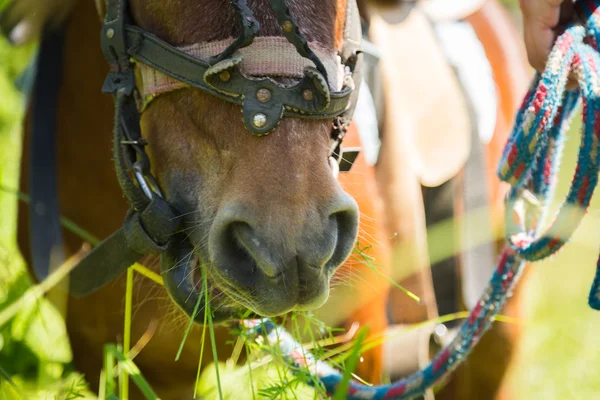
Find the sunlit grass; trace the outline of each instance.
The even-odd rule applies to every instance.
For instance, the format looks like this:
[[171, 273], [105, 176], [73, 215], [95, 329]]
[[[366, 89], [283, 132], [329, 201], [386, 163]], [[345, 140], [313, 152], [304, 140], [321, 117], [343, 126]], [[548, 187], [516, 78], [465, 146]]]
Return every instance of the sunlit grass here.
[[[147, 399], [152, 400], [159, 399], [152, 388], [133, 361], [129, 359], [126, 355], [113, 344], [107, 344], [104, 349], [104, 359], [105, 363], [104, 370], [107, 381], [106, 385], [107, 391], [105, 394], [106, 398], [110, 398], [111, 395], [115, 395], [114, 373], [116, 372], [115, 361], [118, 361], [118, 368], [121, 372], [121, 383], [119, 395], [121, 399], [128, 399], [128, 387], [125, 392], [123, 389], [123, 382], [128, 375]], [[127, 375], [123, 374], [124, 371]]]

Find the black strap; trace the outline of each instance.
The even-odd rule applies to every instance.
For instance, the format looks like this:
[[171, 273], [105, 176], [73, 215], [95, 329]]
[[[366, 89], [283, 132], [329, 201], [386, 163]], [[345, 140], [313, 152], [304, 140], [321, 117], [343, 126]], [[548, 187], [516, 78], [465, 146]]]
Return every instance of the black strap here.
[[82, 259], [76, 268], [71, 272], [70, 291], [74, 296], [85, 296], [108, 283], [136, 262], [140, 261], [145, 255], [166, 251], [169, 242], [179, 226], [179, 219], [166, 202], [159, 197], [155, 197], [141, 213], [132, 209], [128, 213], [123, 227], [104, 240]]
[[[114, 137], [114, 156], [118, 179], [133, 208], [128, 214], [123, 227], [102, 242], [86, 255], [71, 274], [70, 291], [77, 296], [86, 295], [101, 287], [147, 254], [164, 251], [169, 240], [179, 225], [177, 214], [157, 193], [150, 200], [134, 182], [128, 172], [139, 165], [141, 174], [149, 174], [150, 168], [149, 161], [144, 151], [139, 124], [139, 116], [128, 83], [134, 84], [132, 79], [128, 81], [128, 72], [112, 73], [114, 87], [116, 110]], [[34, 271], [38, 280], [43, 280], [48, 276], [50, 269], [60, 265], [64, 259], [58, 200], [56, 150], [58, 97], [62, 68], [63, 31], [45, 34], [40, 48], [34, 97], [30, 163], [30, 237]]]
[[113, 144], [113, 155], [118, 180], [132, 207], [125, 219], [124, 226], [102, 242], [87, 255], [71, 273], [70, 292], [76, 296], [84, 296], [103, 286], [147, 254], [161, 253], [167, 250], [169, 242], [177, 231], [180, 223], [180, 216], [161, 196], [157, 187], [148, 187], [147, 195], [139, 182], [137, 185], [131, 175], [137, 172], [141, 174], [142, 180], [151, 177], [149, 160], [145, 152], [139, 124], [139, 116], [130, 90], [126, 87], [114, 86], [114, 94], [116, 111]]
[[[151, 199], [146, 195], [143, 189], [136, 184], [130, 175], [137, 164], [146, 163], [139, 171], [143, 176], [151, 176], [149, 161], [143, 161], [145, 154], [139, 130], [139, 123], [132, 96], [123, 92], [115, 94], [116, 112], [113, 147], [115, 166], [119, 183], [133, 207], [126, 216], [124, 226], [93, 249], [78, 265], [71, 274], [70, 291], [74, 296], [84, 296], [101, 287], [113, 279], [126, 269], [146, 255], [166, 251], [172, 236], [176, 233], [180, 223], [179, 213], [171, 208], [155, 189], [149, 188]], [[143, 156], [139, 157], [140, 152]]]
[[350, 170], [352, 165], [359, 153], [357, 150], [345, 151], [342, 145], [343, 140], [352, 121], [358, 100], [358, 95], [363, 79], [363, 55], [360, 49], [362, 38], [361, 22], [358, 13], [358, 9], [356, 4], [356, 0], [350, 0], [347, 2], [346, 19], [346, 24], [344, 28], [344, 46], [341, 51], [341, 55], [343, 60], [344, 65], [348, 66], [352, 72], [352, 78], [349, 83], [351, 91], [348, 107], [336, 118], [331, 134], [331, 139], [334, 143], [332, 156], [338, 162], [340, 172], [346, 172]]
[[[178, 229], [180, 220], [179, 215], [163, 198], [151, 174], [150, 161], [144, 149], [145, 143], [141, 135], [139, 116], [133, 95], [135, 82], [129, 58], [124, 52], [124, 47], [119, 47], [121, 43], [117, 41], [114, 47], [103, 47], [104, 56], [111, 62], [114, 69], [108, 76], [102, 90], [113, 95], [115, 102], [115, 123], [113, 133], [113, 156], [119, 184], [132, 206], [125, 219], [123, 227], [104, 240], [82, 259], [71, 274], [70, 291], [74, 296], [84, 296], [103, 286], [119, 274], [146, 255], [166, 251], [169, 241]], [[124, 31], [124, 1], [110, 0], [105, 24], [113, 31], [111, 35], [121, 35]]]
[[64, 260], [63, 240], [60, 222], [56, 158], [57, 150], [56, 138], [57, 124], [58, 98], [59, 89], [61, 84], [64, 35], [62, 30], [46, 32], [41, 43], [37, 61], [37, 73], [35, 85], [32, 112], [32, 133], [30, 145], [30, 157], [29, 188], [31, 199], [29, 207], [29, 225], [30, 245], [33, 268], [38, 281], [44, 280], [51, 270], [61, 265]]
[[77, 266], [70, 274], [70, 285], [69, 290], [72, 295], [77, 296], [85, 296], [93, 292], [107, 283], [114, 279], [125, 270], [136, 262], [140, 260], [144, 255], [137, 252], [128, 247], [123, 228], [121, 228], [104, 240], [82, 259]]
[[260, 29], [260, 25], [254, 14], [247, 4], [247, 0], [238, 0], [230, 2], [236, 11], [240, 28], [240, 34], [223, 52], [216, 56], [210, 58], [209, 62], [211, 65], [221, 61], [233, 55], [238, 49], [249, 46], [253, 41]]
[[177, 80], [197, 88], [222, 99], [240, 105], [244, 103], [242, 95], [249, 91], [253, 93], [264, 87], [280, 90], [284, 105], [290, 106], [284, 110], [284, 116], [319, 119], [329, 118], [339, 115], [341, 111], [345, 110], [352, 90], [346, 87], [339, 92], [330, 92], [331, 102], [326, 108], [320, 108], [323, 99], [319, 99], [316, 92], [312, 101], [301, 100], [296, 96], [290, 95], [298, 92], [297, 86], [318, 91], [322, 90], [321, 86], [310, 81], [290, 87], [278, 85], [270, 85], [274, 82], [269, 79], [248, 79], [238, 71], [235, 64], [228, 65], [229, 79], [225, 81], [218, 79], [208, 79], [213, 76], [207, 73], [212, 66], [207, 61], [196, 58], [177, 49], [154, 35], [135, 26], [127, 25], [125, 29], [127, 48], [127, 54], [139, 61]]
[[301, 32], [295, 19], [291, 13], [286, 0], [270, 0], [270, 7], [275, 12], [278, 22], [282, 29], [284, 35], [289, 42], [293, 44], [299, 54], [303, 57], [311, 60], [315, 65], [320, 73], [327, 79], [327, 71], [319, 58], [312, 50], [308, 44], [308, 42]]

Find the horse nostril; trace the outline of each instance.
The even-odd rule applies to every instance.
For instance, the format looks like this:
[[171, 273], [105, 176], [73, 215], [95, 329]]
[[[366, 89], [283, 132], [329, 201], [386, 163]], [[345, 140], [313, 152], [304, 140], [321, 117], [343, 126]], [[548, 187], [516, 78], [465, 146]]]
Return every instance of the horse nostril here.
[[337, 229], [337, 233], [335, 249], [332, 255], [326, 263], [326, 268], [336, 268], [342, 264], [349, 256], [354, 247], [358, 235], [359, 213], [358, 207], [356, 201], [350, 196], [344, 193], [331, 211], [329, 218], [334, 221]]
[[268, 247], [264, 240], [261, 240], [252, 227], [248, 223], [242, 222], [234, 222], [230, 225], [228, 238], [231, 242], [231, 248], [236, 249], [240, 257], [244, 256], [250, 261], [269, 278], [275, 278], [281, 275], [282, 271], [273, 260]]

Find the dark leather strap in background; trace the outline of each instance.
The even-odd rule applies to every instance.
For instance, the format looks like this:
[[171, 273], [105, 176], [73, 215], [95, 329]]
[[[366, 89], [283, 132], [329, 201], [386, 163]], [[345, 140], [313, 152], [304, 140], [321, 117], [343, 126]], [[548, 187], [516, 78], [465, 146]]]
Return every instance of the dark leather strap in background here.
[[31, 200], [29, 207], [29, 222], [30, 244], [33, 267], [36, 277], [39, 281], [44, 280], [52, 269], [62, 264], [64, 260], [63, 241], [60, 223], [57, 174], [57, 126], [58, 96], [61, 83], [63, 54], [64, 34], [63, 30], [54, 30], [43, 35], [37, 61], [37, 74], [33, 94], [32, 118], [33, 117], [30, 153], [29, 189]]

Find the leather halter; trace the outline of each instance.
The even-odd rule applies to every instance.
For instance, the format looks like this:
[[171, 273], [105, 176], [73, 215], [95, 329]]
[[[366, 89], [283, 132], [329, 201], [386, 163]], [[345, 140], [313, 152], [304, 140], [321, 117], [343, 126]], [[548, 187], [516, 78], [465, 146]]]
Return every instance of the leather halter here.
[[[267, 135], [276, 128], [281, 118], [334, 119], [331, 134], [330, 160], [334, 173], [343, 165], [350, 166], [357, 153], [343, 154], [341, 142], [351, 121], [361, 80], [360, 69], [362, 58], [360, 49], [361, 35], [360, 21], [355, 0], [348, 0], [344, 31], [344, 45], [339, 55], [348, 74], [340, 91], [329, 89], [326, 69], [307, 43], [289, 10], [285, 0], [270, 0], [270, 6], [275, 13], [286, 38], [296, 49], [300, 55], [312, 61], [316, 67], [306, 68], [304, 76], [295, 86], [284, 86], [271, 79], [247, 77], [238, 69], [241, 59], [236, 50], [250, 45], [261, 27], [244, 0], [233, 0], [232, 4], [238, 14], [242, 34], [220, 54], [205, 60], [195, 58], [177, 49], [149, 32], [129, 23], [127, 0], [107, 0], [105, 20], [101, 32], [102, 52], [112, 68], [103, 86], [103, 92], [113, 94], [116, 112], [114, 134], [113, 153], [118, 181], [131, 206], [123, 226], [93, 249], [70, 274], [70, 293], [76, 296], [84, 296], [98, 289], [146, 255], [160, 253], [165, 285], [173, 298], [183, 309], [192, 314], [189, 304], [194, 304], [195, 288], [183, 282], [189, 271], [183, 262], [181, 267], [165, 270], [165, 260], [182, 257], [182, 248], [170, 245], [178, 235], [181, 216], [164, 198], [151, 172], [150, 161], [144, 149], [146, 143], [141, 133], [133, 60], [143, 63], [179, 81], [224, 100], [242, 106], [245, 128], [252, 134], [259, 136]], [[34, 269], [40, 281], [48, 275], [50, 248], [47, 253], [38, 258]], [[270, 100], [262, 103], [256, 94], [262, 88], [270, 91]], [[62, 238], [57, 237], [53, 247], [61, 247]]]

